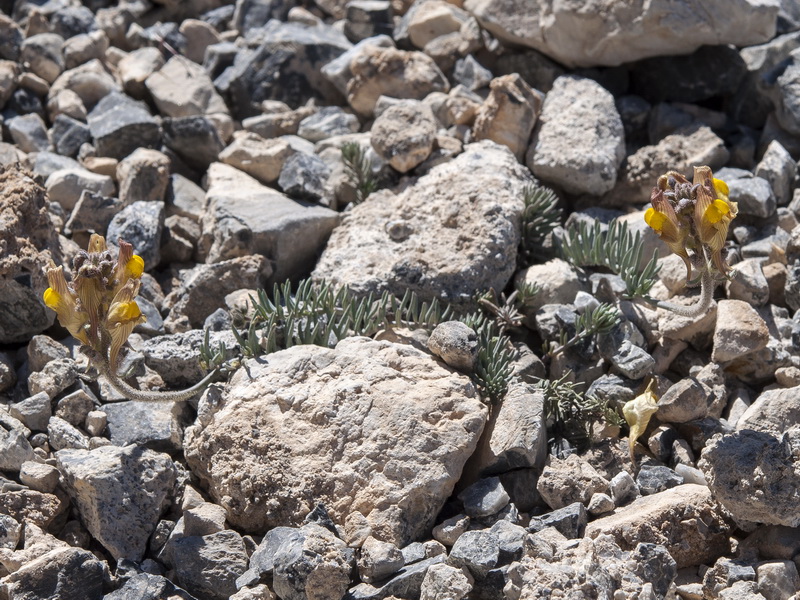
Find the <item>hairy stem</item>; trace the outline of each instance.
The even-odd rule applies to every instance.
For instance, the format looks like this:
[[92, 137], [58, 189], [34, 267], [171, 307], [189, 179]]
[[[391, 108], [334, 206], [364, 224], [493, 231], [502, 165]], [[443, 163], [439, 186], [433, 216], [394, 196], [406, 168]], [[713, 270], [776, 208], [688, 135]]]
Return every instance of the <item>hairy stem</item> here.
[[657, 303], [658, 307], [666, 309], [689, 318], [694, 318], [703, 314], [709, 309], [713, 297], [714, 283], [710, 269], [706, 266], [703, 270], [701, 280], [701, 292], [700, 296], [695, 304], [687, 306], [661, 301]]
[[98, 368], [101, 374], [105, 376], [110, 385], [118, 392], [130, 400], [150, 402], [176, 402], [188, 400], [205, 389], [214, 379], [220, 372], [216, 369], [212, 371], [198, 383], [184, 390], [163, 392], [138, 390], [132, 387], [119, 377], [109, 366], [106, 361], [99, 361]]

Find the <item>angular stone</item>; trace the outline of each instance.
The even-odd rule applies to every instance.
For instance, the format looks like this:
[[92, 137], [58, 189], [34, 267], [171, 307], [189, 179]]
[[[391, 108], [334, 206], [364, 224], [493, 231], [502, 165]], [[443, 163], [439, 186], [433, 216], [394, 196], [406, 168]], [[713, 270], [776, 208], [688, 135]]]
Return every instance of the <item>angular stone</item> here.
[[468, 517], [474, 518], [495, 515], [508, 505], [510, 498], [503, 486], [498, 477], [491, 477], [477, 481], [465, 489], [458, 496], [464, 505], [464, 510]]
[[58, 496], [27, 489], [6, 491], [0, 494], [0, 514], [8, 515], [20, 523], [32, 524], [45, 529], [62, 513], [67, 509], [68, 503], [63, 502]]
[[10, 405], [9, 410], [9, 414], [23, 422], [26, 426], [32, 430], [41, 432], [47, 430], [47, 425], [52, 413], [50, 397], [44, 392], [39, 392], [22, 401]]
[[169, 500], [176, 478], [176, 469], [169, 456], [131, 445], [126, 447], [106, 446], [90, 450], [62, 450], [56, 453], [57, 465], [63, 477], [63, 485], [79, 512], [82, 520], [93, 537], [100, 542], [113, 557], [140, 561], [145, 553], [147, 542]]
[[161, 238], [164, 222], [164, 203], [157, 201], [137, 201], [122, 209], [110, 222], [107, 232], [107, 237], [110, 245], [116, 245], [116, 241], [121, 239], [133, 245], [135, 253], [143, 258], [146, 270], [150, 270], [156, 267], [161, 261], [160, 252]]
[[760, 431], [740, 430], [732, 434], [714, 436], [704, 448], [698, 465], [702, 471], [714, 496], [733, 516], [738, 522], [746, 522], [793, 526], [800, 526], [800, 516], [795, 509], [798, 485], [800, 485], [800, 468], [794, 458], [800, 439], [800, 427], [793, 426], [779, 438]]
[[120, 159], [124, 158], [138, 148], [157, 148], [161, 141], [161, 127], [144, 104], [133, 100], [121, 93], [111, 93], [98, 102], [88, 116], [88, 124], [98, 155]]
[[420, 594], [421, 587], [427, 572], [432, 566], [444, 563], [445, 555], [441, 554], [406, 566], [393, 577], [379, 587], [366, 583], [362, 583], [349, 589], [344, 600], [387, 600], [393, 597], [415, 597]]
[[[731, 44], [737, 46], [748, 46], [764, 42], [774, 37], [778, 6], [773, 3], [757, 3], [747, 0], [738, 0], [733, 3], [723, 2], [708, 5], [702, 15], [688, 7], [678, 11], [668, 0], [657, 0], [636, 11], [630, 11], [630, 5], [625, 2], [610, 2], [603, 11], [577, 13], [572, 5], [563, 5], [551, 0], [532, 7], [524, 2], [513, 2], [500, 6], [489, 0], [466, 0], [464, 7], [478, 19], [482, 26], [502, 42], [534, 48], [567, 67], [614, 66], [652, 56], [689, 53], [703, 45]], [[743, 18], [751, 25], [745, 31], [740, 27]]]
[[38, 114], [32, 113], [11, 118], [7, 120], [5, 124], [14, 142], [21, 151], [29, 153], [52, 150], [51, 144], [45, 124], [43, 120]]
[[762, 218], [769, 218], [775, 215], [777, 204], [776, 198], [769, 182], [761, 177], [745, 177], [725, 182], [729, 185], [729, 199], [738, 205], [739, 215]]
[[[147, 366], [157, 372], [167, 385], [181, 388], [193, 385], [201, 380], [205, 375], [200, 366], [198, 358], [199, 349], [204, 339], [204, 334], [202, 330], [197, 329], [179, 333], [155, 337], [148, 340], [143, 344], [142, 349]], [[209, 333], [209, 342], [212, 347], [217, 347], [220, 342], [232, 348], [236, 341], [230, 330]]]
[[[409, 346], [347, 337], [333, 349], [301, 345], [270, 355], [269, 362], [251, 361], [248, 365], [253, 380], [242, 370], [232, 379], [219, 410], [205, 423], [186, 430], [185, 452], [192, 471], [208, 485], [210, 495], [228, 510], [228, 521], [246, 531], [262, 531], [274, 526], [298, 523], [315, 503], [323, 502], [333, 520], [341, 525], [354, 509], [365, 515], [376, 538], [402, 545], [429, 529], [459, 476], [464, 463], [473, 450], [485, 422], [486, 410], [468, 379], [444, 369], [429, 356]], [[276, 447], [293, 448], [307, 458], [305, 470], [294, 469], [290, 455], [283, 461], [264, 460]], [[353, 442], [336, 450], [337, 458], [328, 455], [346, 430]], [[256, 497], [238, 491], [244, 486], [256, 485], [265, 492]], [[432, 412], [428, 401], [448, 395], [448, 402]], [[252, 438], [252, 411], [258, 412], [259, 438]], [[434, 448], [423, 441], [435, 427], [437, 441]], [[414, 422], [414, 444], [408, 443], [408, 422]], [[409, 504], [386, 503], [386, 498], [406, 497]], [[293, 372], [299, 378], [287, 389], [285, 375]], [[276, 494], [293, 500], [274, 504], [268, 500]], [[363, 477], [373, 469], [380, 469], [386, 477]], [[219, 454], [216, 443], [224, 438], [227, 451]], [[351, 492], [345, 495], [335, 491], [345, 484]], [[337, 399], [342, 392], [350, 399], [344, 405]], [[319, 409], [331, 414], [319, 422]], [[411, 514], [402, 507], [415, 506]], [[353, 430], [352, 419], [361, 423]], [[423, 457], [415, 448], [425, 448]], [[362, 390], [353, 393], [334, 390]], [[321, 487], [308, 481], [324, 482]], [[369, 376], [370, 386], [362, 384]], [[318, 375], [305, 371], [311, 367]]]
[[660, 421], [667, 423], [685, 423], [697, 419], [701, 419], [707, 416], [711, 400], [711, 390], [694, 378], [684, 378], [671, 386], [658, 401], [658, 410], [657, 415]]
[[436, 91], [445, 92], [449, 91], [449, 83], [431, 58], [420, 52], [408, 52], [392, 48], [384, 48], [376, 46], [366, 46], [350, 63], [351, 78], [347, 86], [347, 99], [352, 108], [359, 114], [372, 115], [376, 104], [380, 96], [387, 96], [392, 98], [421, 100], [430, 93]]
[[283, 165], [277, 182], [280, 188], [288, 195], [299, 199], [313, 202], [321, 200], [326, 194], [326, 186], [331, 170], [321, 158], [314, 154], [307, 154], [303, 152], [297, 152], [287, 158]]
[[145, 572], [141, 572], [129, 577], [121, 587], [103, 596], [103, 600], [161, 600], [165, 598], [172, 600], [196, 600], [196, 598], [164, 577]]
[[522, 161], [529, 144], [531, 133], [542, 109], [543, 95], [530, 87], [518, 74], [500, 76], [491, 81], [489, 95], [477, 111], [473, 128], [473, 135], [476, 140], [487, 139], [507, 146], [519, 161]]
[[761, 160], [757, 165], [754, 171], [755, 176], [767, 180], [770, 184], [778, 206], [787, 206], [792, 199], [793, 184], [797, 171], [797, 166], [790, 154], [777, 140], [773, 140], [768, 146]]
[[160, 151], [143, 148], [139, 148], [122, 160], [117, 167], [116, 176], [119, 186], [119, 197], [124, 205], [129, 205], [135, 202], [144, 201], [154, 201], [163, 202], [169, 181], [170, 169], [170, 159]]
[[405, 564], [404, 556], [395, 545], [388, 542], [383, 542], [369, 536], [361, 546], [357, 565], [360, 579], [368, 584], [383, 580], [400, 570]]
[[123, 447], [132, 444], [158, 451], [167, 452], [182, 449], [183, 428], [188, 419], [185, 403], [163, 402], [158, 403], [134, 401], [108, 403], [102, 408], [107, 417], [108, 433], [112, 444]]
[[463, 569], [444, 564], [435, 564], [428, 568], [420, 589], [420, 600], [436, 600], [440, 598], [447, 598], [451, 600], [462, 600], [472, 589], [473, 578]]
[[64, 59], [62, 53], [65, 38], [55, 33], [40, 33], [26, 38], [21, 46], [20, 61], [25, 63], [30, 71], [52, 84], [64, 70]]
[[34, 461], [29, 461], [22, 464], [19, 470], [20, 482], [33, 490], [44, 493], [53, 493], [59, 482], [59, 472], [54, 466], [47, 464]]
[[642, 495], [651, 495], [682, 484], [684, 483], [684, 478], [676, 474], [673, 470], [668, 467], [659, 465], [641, 465], [636, 481]]
[[563, 535], [566, 539], [574, 539], [583, 537], [586, 527], [588, 519], [587, 513], [584, 503], [578, 502], [573, 503], [540, 516], [532, 517], [527, 531], [538, 532], [550, 527], [554, 528]]
[[234, 141], [219, 154], [219, 161], [232, 166], [254, 177], [262, 183], [270, 184], [277, 182], [286, 159], [293, 154], [289, 143], [283, 139], [266, 139], [254, 133], [243, 131], [234, 133]]
[[208, 535], [183, 537], [175, 541], [172, 550], [176, 574], [178, 582], [192, 594], [212, 600], [226, 600], [237, 591], [236, 580], [246, 569], [248, 559], [242, 537], [232, 529]]
[[199, 250], [208, 262], [218, 262], [241, 255], [262, 254], [274, 261], [274, 270], [270, 281], [283, 282], [286, 278], [299, 275], [312, 266], [322, 245], [339, 220], [338, 214], [331, 210], [294, 201], [282, 194], [264, 186], [243, 172], [222, 163], [215, 163], [210, 167], [208, 175], [207, 208], [203, 220]]
[[78, 548], [58, 548], [25, 565], [4, 579], [5, 587], [9, 598], [50, 598], [55, 599], [78, 598], [89, 600], [103, 600], [103, 584], [106, 574], [107, 566], [96, 558], [91, 552]]
[[716, 325], [713, 340], [712, 360], [716, 362], [727, 362], [758, 351], [766, 347], [770, 339], [769, 331], [764, 320], [753, 307], [741, 300], [720, 300], [718, 304]]
[[145, 83], [161, 115], [174, 118], [217, 113], [228, 114], [228, 109], [222, 98], [216, 91], [208, 75], [201, 66], [182, 56], [173, 56], [166, 64], [147, 78]]
[[122, 208], [122, 203], [117, 197], [109, 197], [84, 189], [65, 224], [65, 231], [71, 234], [85, 232], [105, 231], [113, 218]]
[[203, 115], [193, 115], [179, 118], [165, 118], [162, 122], [164, 130], [164, 144], [173, 151], [190, 167], [202, 171], [207, 169], [210, 164], [217, 160], [220, 153], [225, 147], [218, 130], [213, 122], [207, 117]]
[[747, 408], [738, 420], [736, 424], [737, 431], [749, 429], [766, 433], [779, 437], [800, 419], [800, 396], [796, 395], [800, 388], [795, 388], [765, 390]]
[[354, 115], [345, 111], [341, 108], [336, 106], [328, 106], [322, 108], [317, 112], [300, 121], [297, 134], [301, 137], [312, 142], [318, 142], [331, 137], [359, 132], [360, 126], [358, 118]]
[[59, 203], [66, 210], [73, 210], [84, 191], [88, 191], [103, 196], [114, 196], [115, 188], [113, 180], [108, 176], [94, 173], [82, 168], [76, 169], [66, 168], [57, 170], [47, 177], [46, 186], [50, 200]]
[[541, 264], [536, 264], [518, 272], [515, 279], [518, 284], [531, 284], [536, 283], [541, 289], [524, 308], [526, 315], [530, 317], [547, 304], [571, 304], [575, 299], [578, 292], [585, 291], [586, 286], [583, 282], [577, 269], [559, 257]]
[[485, 578], [490, 570], [497, 566], [499, 559], [499, 540], [497, 534], [487, 530], [467, 531], [460, 536], [453, 546], [448, 558], [448, 564], [460, 568], [467, 568], [474, 577], [481, 579]]
[[638, 543], [653, 543], [663, 545], [674, 559], [679, 569], [700, 564], [713, 562], [718, 556], [729, 552], [729, 535], [732, 529], [726, 513], [713, 499], [710, 491], [707, 487], [694, 484], [684, 484], [660, 493], [642, 497], [611, 515], [595, 520], [588, 524], [586, 531], [587, 537], [596, 538], [602, 534], [610, 534], [623, 550], [635, 548]]
[[89, 449], [89, 438], [80, 430], [63, 419], [54, 416], [50, 418], [47, 429], [48, 443], [53, 450], [70, 449]]
[[0, 471], [15, 472], [19, 471], [23, 463], [34, 460], [36, 457], [29, 442], [21, 431], [13, 429], [7, 431], [4, 427], [0, 427]]
[[[465, 151], [450, 162], [436, 167], [396, 196], [382, 191], [379, 200], [363, 202], [347, 213], [342, 225], [335, 229], [313, 273], [312, 277], [350, 288], [358, 294], [389, 292], [401, 296], [408, 290], [415, 291], [424, 300], [438, 299], [458, 304], [470, 303], [475, 289], [504, 289], [513, 271], [519, 233], [517, 224], [522, 208], [521, 196], [523, 187], [531, 181], [530, 174], [518, 163], [507, 149], [487, 141], [466, 146]], [[465, 172], [472, 173], [470, 178], [462, 177]]]
[[585, 505], [595, 492], [607, 492], [609, 483], [584, 459], [575, 454], [571, 454], [563, 460], [551, 456], [549, 465], [545, 466], [537, 484], [537, 489], [546, 503], [553, 509], [565, 507], [575, 502], [580, 502]]

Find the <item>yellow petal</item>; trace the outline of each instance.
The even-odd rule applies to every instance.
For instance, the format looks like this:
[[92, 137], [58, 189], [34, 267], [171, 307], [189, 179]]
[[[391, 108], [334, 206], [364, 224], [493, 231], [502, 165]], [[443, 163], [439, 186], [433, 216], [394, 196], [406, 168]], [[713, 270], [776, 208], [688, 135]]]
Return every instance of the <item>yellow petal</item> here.
[[111, 324], [122, 323], [136, 320], [143, 315], [142, 314], [136, 302], [134, 300], [129, 302], [118, 302], [112, 305], [108, 315], [108, 322]]
[[59, 305], [62, 301], [62, 296], [52, 288], [48, 287], [43, 294], [43, 298], [46, 305], [51, 309], [56, 310]]
[[130, 277], [135, 278], [139, 278], [142, 274], [144, 270], [144, 260], [138, 255], [133, 255], [126, 265], [126, 270]]
[[727, 184], [722, 180], [713, 177], [713, 185], [718, 194], [719, 195], [727, 197], [729, 194], [729, 188]]
[[634, 399], [626, 403], [623, 407], [623, 415], [630, 428], [629, 439], [629, 449], [632, 462], [635, 463], [634, 452], [636, 441], [645, 431], [650, 419], [658, 410], [657, 399], [652, 390], [655, 379], [650, 381], [645, 392]]
[[647, 225], [648, 225], [657, 232], [661, 232], [662, 229], [667, 218], [665, 214], [655, 210], [654, 208], [650, 207], [645, 212], [644, 219]]
[[730, 213], [730, 207], [726, 201], [719, 199], [715, 199], [707, 208], [704, 214], [704, 219], [713, 224], [718, 223], [722, 218]]

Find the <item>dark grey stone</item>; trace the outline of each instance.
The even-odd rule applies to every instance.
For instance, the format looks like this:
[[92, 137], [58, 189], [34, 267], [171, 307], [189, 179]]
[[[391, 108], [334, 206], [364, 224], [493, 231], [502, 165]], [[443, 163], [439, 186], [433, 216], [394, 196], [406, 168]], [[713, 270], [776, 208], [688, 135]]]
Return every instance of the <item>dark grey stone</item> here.
[[88, 126], [80, 121], [63, 114], [58, 114], [51, 129], [51, 133], [52, 141], [57, 153], [63, 155], [73, 157], [77, 156], [79, 150], [81, 145], [90, 141], [91, 135]]
[[119, 446], [135, 444], [159, 451], [169, 452], [182, 449], [183, 428], [189, 418], [186, 402], [162, 402], [158, 403], [131, 401], [105, 404], [102, 410], [107, 414], [108, 420], [107, 428], [112, 444]]
[[334, 136], [355, 133], [359, 131], [359, 119], [353, 114], [345, 111], [336, 105], [322, 108], [314, 114], [307, 117], [300, 122], [297, 135], [314, 143]]
[[208, 329], [212, 331], [219, 331], [230, 330], [233, 322], [232, 318], [229, 312], [223, 308], [219, 308], [206, 318], [204, 322], [203, 329]]
[[734, 430], [727, 423], [712, 417], [705, 418], [674, 425], [682, 437], [687, 441], [696, 455], [700, 454], [708, 441], [713, 436], [718, 433], [730, 433]]
[[422, 582], [429, 567], [445, 561], [445, 555], [441, 554], [406, 566], [380, 587], [376, 587], [370, 584], [362, 583], [349, 589], [343, 600], [384, 600], [392, 595], [401, 598], [419, 598]]
[[354, 43], [380, 34], [392, 35], [393, 25], [391, 3], [387, 0], [352, 0], [347, 3], [344, 27], [344, 32], [348, 39]]
[[476, 580], [473, 585], [473, 589], [469, 596], [470, 598], [474, 597], [483, 600], [507, 600], [508, 596], [504, 595], [504, 589], [509, 580], [508, 573], [508, 566], [503, 566], [488, 571], [485, 578]]
[[575, 332], [575, 323], [578, 317], [577, 313], [572, 305], [557, 304], [546, 304], [536, 312], [534, 319], [536, 327], [543, 339], [557, 339], [562, 331], [566, 332], [567, 337], [570, 338]]
[[656, 598], [664, 599], [677, 575], [677, 564], [664, 546], [651, 543], [639, 543], [630, 554], [636, 565], [634, 571], [644, 582], [651, 582]]
[[265, 100], [280, 100], [291, 106], [301, 106], [314, 97], [323, 105], [342, 104], [342, 97], [338, 90], [321, 72], [321, 67], [337, 57], [352, 46], [342, 33], [328, 26], [313, 27], [297, 23], [289, 23], [272, 20], [264, 27], [251, 31], [251, 47], [240, 51], [236, 56], [234, 64], [215, 80], [215, 85], [220, 92], [228, 97], [230, 107], [235, 117], [241, 119], [261, 114], [260, 104]]
[[165, 145], [176, 153], [189, 167], [204, 171], [212, 162], [216, 161], [224, 146], [213, 123], [206, 117], [202, 115], [195, 115], [186, 117], [174, 118], [167, 118], [163, 119], [164, 141]]
[[25, 38], [22, 29], [12, 20], [4, 15], [0, 15], [0, 59], [17, 61], [19, 57], [22, 44]]
[[175, 566], [176, 575], [180, 584], [194, 594], [204, 599], [226, 600], [237, 591], [236, 581], [247, 569], [248, 558], [242, 538], [238, 533], [232, 530], [225, 530], [210, 535], [185, 537], [175, 540], [172, 547], [172, 555]]
[[514, 524], [507, 520], [500, 520], [490, 527], [490, 531], [497, 535], [499, 550], [499, 564], [506, 565], [514, 561], [521, 559], [523, 551], [524, 541], [527, 531], [524, 527]]
[[651, 107], [650, 103], [640, 96], [631, 94], [618, 97], [614, 102], [623, 124], [625, 135], [626, 144], [631, 148], [637, 148], [649, 143], [647, 129]]
[[413, 563], [418, 562], [425, 559], [425, 546], [420, 542], [414, 542], [401, 549], [405, 565], [409, 565]]
[[696, 117], [687, 111], [668, 103], [658, 103], [650, 110], [647, 129], [647, 139], [650, 144], [656, 144], [665, 137], [674, 133], [682, 127], [687, 127], [693, 124], [697, 119]]
[[[679, 56], [669, 56], [649, 58], [637, 62], [630, 66], [630, 86], [633, 92], [652, 102], [676, 101], [692, 103], [718, 96], [730, 95], [734, 93], [747, 72], [747, 66], [736, 48], [732, 46], [718, 45], [720, 46], [703, 46], [691, 54]], [[708, 77], [706, 73], [713, 73], [715, 77]]]
[[104, 596], [102, 600], [197, 600], [195, 596], [180, 588], [164, 577], [143, 572], [129, 577], [120, 588]]
[[641, 382], [634, 381], [614, 374], [606, 374], [592, 381], [586, 391], [586, 396], [595, 398], [615, 404], [621, 405], [637, 396], [637, 392], [641, 386]]
[[581, 502], [576, 502], [565, 507], [550, 512], [540, 516], [532, 517], [527, 531], [534, 533], [551, 526], [555, 527], [560, 532], [569, 539], [573, 539], [583, 537], [585, 529], [588, 519], [586, 510], [584, 506]]
[[488, 86], [493, 77], [491, 71], [484, 67], [470, 54], [465, 57], [457, 60], [453, 72], [453, 80], [470, 90], [477, 90]]
[[65, 40], [80, 34], [86, 34], [97, 29], [94, 13], [86, 6], [68, 6], [55, 11], [50, 17], [50, 24], [53, 32], [62, 36]]
[[160, 248], [161, 238], [164, 222], [164, 203], [156, 201], [137, 201], [121, 210], [112, 220], [107, 231], [107, 239], [110, 246], [115, 245], [119, 238], [133, 245], [134, 252], [143, 258], [145, 267], [149, 271], [160, 263]]
[[500, 544], [498, 536], [495, 532], [484, 530], [468, 531], [459, 536], [452, 548], [447, 563], [457, 567], [466, 567], [476, 579], [484, 579], [489, 571], [498, 565], [500, 558]]
[[470, 517], [482, 517], [495, 514], [508, 505], [510, 498], [503, 486], [499, 477], [489, 477], [480, 480], [463, 490], [458, 496], [464, 506], [464, 513]]
[[323, 160], [317, 156], [298, 152], [289, 157], [284, 164], [277, 183], [285, 193], [296, 198], [313, 201], [318, 200], [325, 195], [325, 185], [330, 175], [330, 170]]
[[250, 30], [263, 27], [272, 19], [276, 19], [285, 22], [290, 9], [294, 4], [288, 0], [237, 0], [233, 17], [233, 27], [239, 31], [242, 35], [246, 35]]
[[119, 92], [112, 92], [101, 99], [88, 115], [88, 125], [95, 144], [97, 155], [116, 158], [121, 160], [138, 148], [159, 148], [161, 141], [161, 129], [157, 120], [148, 110], [144, 103], [138, 102]]
[[642, 465], [636, 479], [637, 484], [640, 490], [643, 495], [651, 495], [682, 484], [684, 479], [668, 467], [655, 465], [651, 466], [647, 465]]
[[5, 124], [15, 144], [24, 152], [33, 152], [46, 151], [50, 149], [50, 141], [42, 119], [38, 114], [26, 114], [8, 119]]
[[339, 537], [339, 533], [333, 520], [331, 519], [327, 510], [323, 504], [317, 504], [306, 516], [303, 521], [304, 524], [315, 523], [323, 527], [329, 531], [335, 536]]
[[83, 166], [75, 159], [57, 154], [53, 152], [46, 151], [37, 153], [35, 159], [33, 166], [33, 172], [46, 180], [53, 172], [62, 169], [79, 169]]
[[101, 600], [103, 596], [103, 586], [105, 567], [91, 552], [77, 548], [63, 548], [55, 552], [49, 553], [46, 558], [30, 562], [17, 571], [4, 578], [8, 598], [12, 600], [70, 600], [74, 599], [89, 600]]
[[771, 217], [776, 213], [777, 201], [771, 186], [767, 180], [760, 177], [753, 177], [727, 181], [729, 188], [729, 200], [737, 202], [740, 216], [749, 216], [763, 218]]
[[65, 224], [65, 230], [71, 233], [82, 232], [105, 232], [115, 215], [119, 213], [122, 207], [121, 202], [118, 198], [103, 196], [88, 190], [83, 190], [79, 199]]
[[45, 114], [44, 107], [40, 98], [31, 91], [26, 88], [17, 88], [14, 92], [9, 100], [7, 101], [3, 115], [6, 120], [18, 115], [36, 114], [45, 119]]
[[213, 26], [218, 31], [224, 31], [230, 28], [235, 12], [235, 5], [226, 5], [208, 11], [199, 17], [201, 20]]
[[211, 79], [213, 80], [220, 76], [228, 67], [232, 66], [240, 48], [234, 42], [220, 42], [215, 44], [209, 45], [206, 49], [203, 66]]
[[256, 550], [250, 558], [249, 569], [236, 583], [241, 587], [244, 585], [245, 577], [248, 581], [253, 576], [258, 580], [267, 577], [271, 577], [274, 566], [274, 561], [275, 553], [283, 546], [296, 543], [302, 539], [302, 534], [298, 528], [286, 527], [279, 526], [274, 528], [267, 532]]

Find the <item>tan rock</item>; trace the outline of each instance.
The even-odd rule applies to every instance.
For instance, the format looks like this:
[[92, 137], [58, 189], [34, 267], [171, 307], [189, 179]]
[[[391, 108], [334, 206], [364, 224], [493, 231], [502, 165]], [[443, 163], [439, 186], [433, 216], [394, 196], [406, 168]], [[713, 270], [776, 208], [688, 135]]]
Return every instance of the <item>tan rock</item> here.
[[56, 96], [65, 89], [71, 90], [79, 96], [86, 109], [90, 110], [105, 96], [114, 91], [121, 91], [119, 84], [108, 72], [100, 61], [96, 59], [69, 70], [63, 72], [53, 83], [48, 94], [48, 100]]
[[541, 289], [525, 308], [527, 316], [532, 317], [536, 311], [546, 304], [569, 304], [573, 302], [577, 293], [585, 290], [577, 269], [565, 261], [557, 258], [542, 264], [531, 266], [519, 272], [516, 278], [518, 284], [531, 284], [536, 283]]
[[569, 505], [575, 502], [581, 502], [586, 506], [594, 493], [607, 493], [609, 482], [598, 473], [587, 461], [576, 454], [572, 454], [563, 460], [551, 456], [549, 465], [545, 466], [537, 484], [537, 490], [549, 507], [555, 510]]
[[219, 160], [251, 175], [263, 183], [273, 183], [277, 181], [286, 159], [294, 153], [286, 140], [280, 139], [266, 139], [257, 134], [245, 131], [235, 132], [233, 142], [220, 153]]
[[248, 363], [249, 375], [243, 370], [235, 374], [227, 388], [218, 411], [206, 421], [187, 430], [184, 449], [191, 469], [207, 485], [210, 496], [228, 510], [228, 522], [249, 532], [261, 532], [278, 525], [298, 525], [317, 503], [322, 502], [335, 522], [342, 525], [354, 510], [365, 515], [375, 538], [402, 546], [429, 531], [440, 509], [451, 493], [463, 466], [476, 445], [488, 413], [469, 379], [442, 367], [429, 355], [407, 346], [361, 338], [346, 338], [333, 349], [301, 345], [269, 355], [269, 360]]
[[462, 25], [469, 17], [469, 13], [444, 0], [431, 0], [420, 5], [410, 16], [408, 24], [408, 35], [412, 44], [419, 49], [423, 49], [427, 44], [436, 38], [450, 33], [459, 32]]
[[219, 34], [214, 27], [203, 21], [196, 19], [185, 19], [180, 23], [179, 31], [186, 37], [187, 43], [185, 56], [194, 62], [202, 65], [204, 60], [206, 50], [208, 46], [219, 42], [220, 38]]
[[716, 325], [713, 340], [712, 360], [716, 362], [727, 362], [760, 350], [766, 347], [770, 339], [770, 335], [765, 321], [751, 305], [741, 300], [720, 300], [718, 304]]
[[402, 101], [389, 107], [376, 118], [371, 131], [371, 143], [377, 154], [386, 161], [396, 170], [402, 173], [406, 173], [427, 159], [433, 148], [437, 125], [431, 108], [422, 102], [414, 101]]
[[544, 95], [530, 87], [517, 73], [494, 78], [490, 85], [490, 93], [477, 112], [473, 129], [473, 134], [476, 140], [488, 139], [507, 146], [521, 162], [528, 147], [531, 133], [541, 110]]
[[180, 117], [218, 113], [228, 114], [228, 108], [221, 96], [217, 93], [208, 75], [203, 67], [181, 56], [175, 56], [156, 72], [147, 77], [145, 84], [162, 115], [172, 117]]
[[155, 47], [142, 47], [131, 52], [121, 59], [118, 65], [118, 73], [124, 89], [127, 94], [137, 99], [144, 99], [147, 93], [145, 82], [150, 75], [157, 71], [164, 65], [165, 61], [160, 50]]
[[171, 160], [166, 155], [156, 150], [143, 148], [139, 148], [118, 163], [116, 171], [116, 178], [119, 183], [119, 197], [125, 206], [137, 201], [163, 201], [169, 181]]
[[724, 510], [714, 501], [708, 488], [697, 484], [684, 484], [662, 492], [642, 497], [611, 515], [595, 520], [587, 525], [586, 533], [588, 537], [595, 538], [602, 534], [611, 534], [623, 550], [632, 550], [639, 543], [652, 543], [664, 545], [675, 560], [679, 568], [713, 563], [717, 557], [730, 551], [728, 536], [733, 529]]
[[433, 91], [449, 92], [449, 82], [432, 59], [421, 52], [409, 52], [396, 49], [370, 46], [358, 55], [350, 65], [352, 77], [347, 87], [347, 99], [353, 109], [363, 115], [371, 115], [379, 97], [383, 95], [403, 99], [421, 99]]

